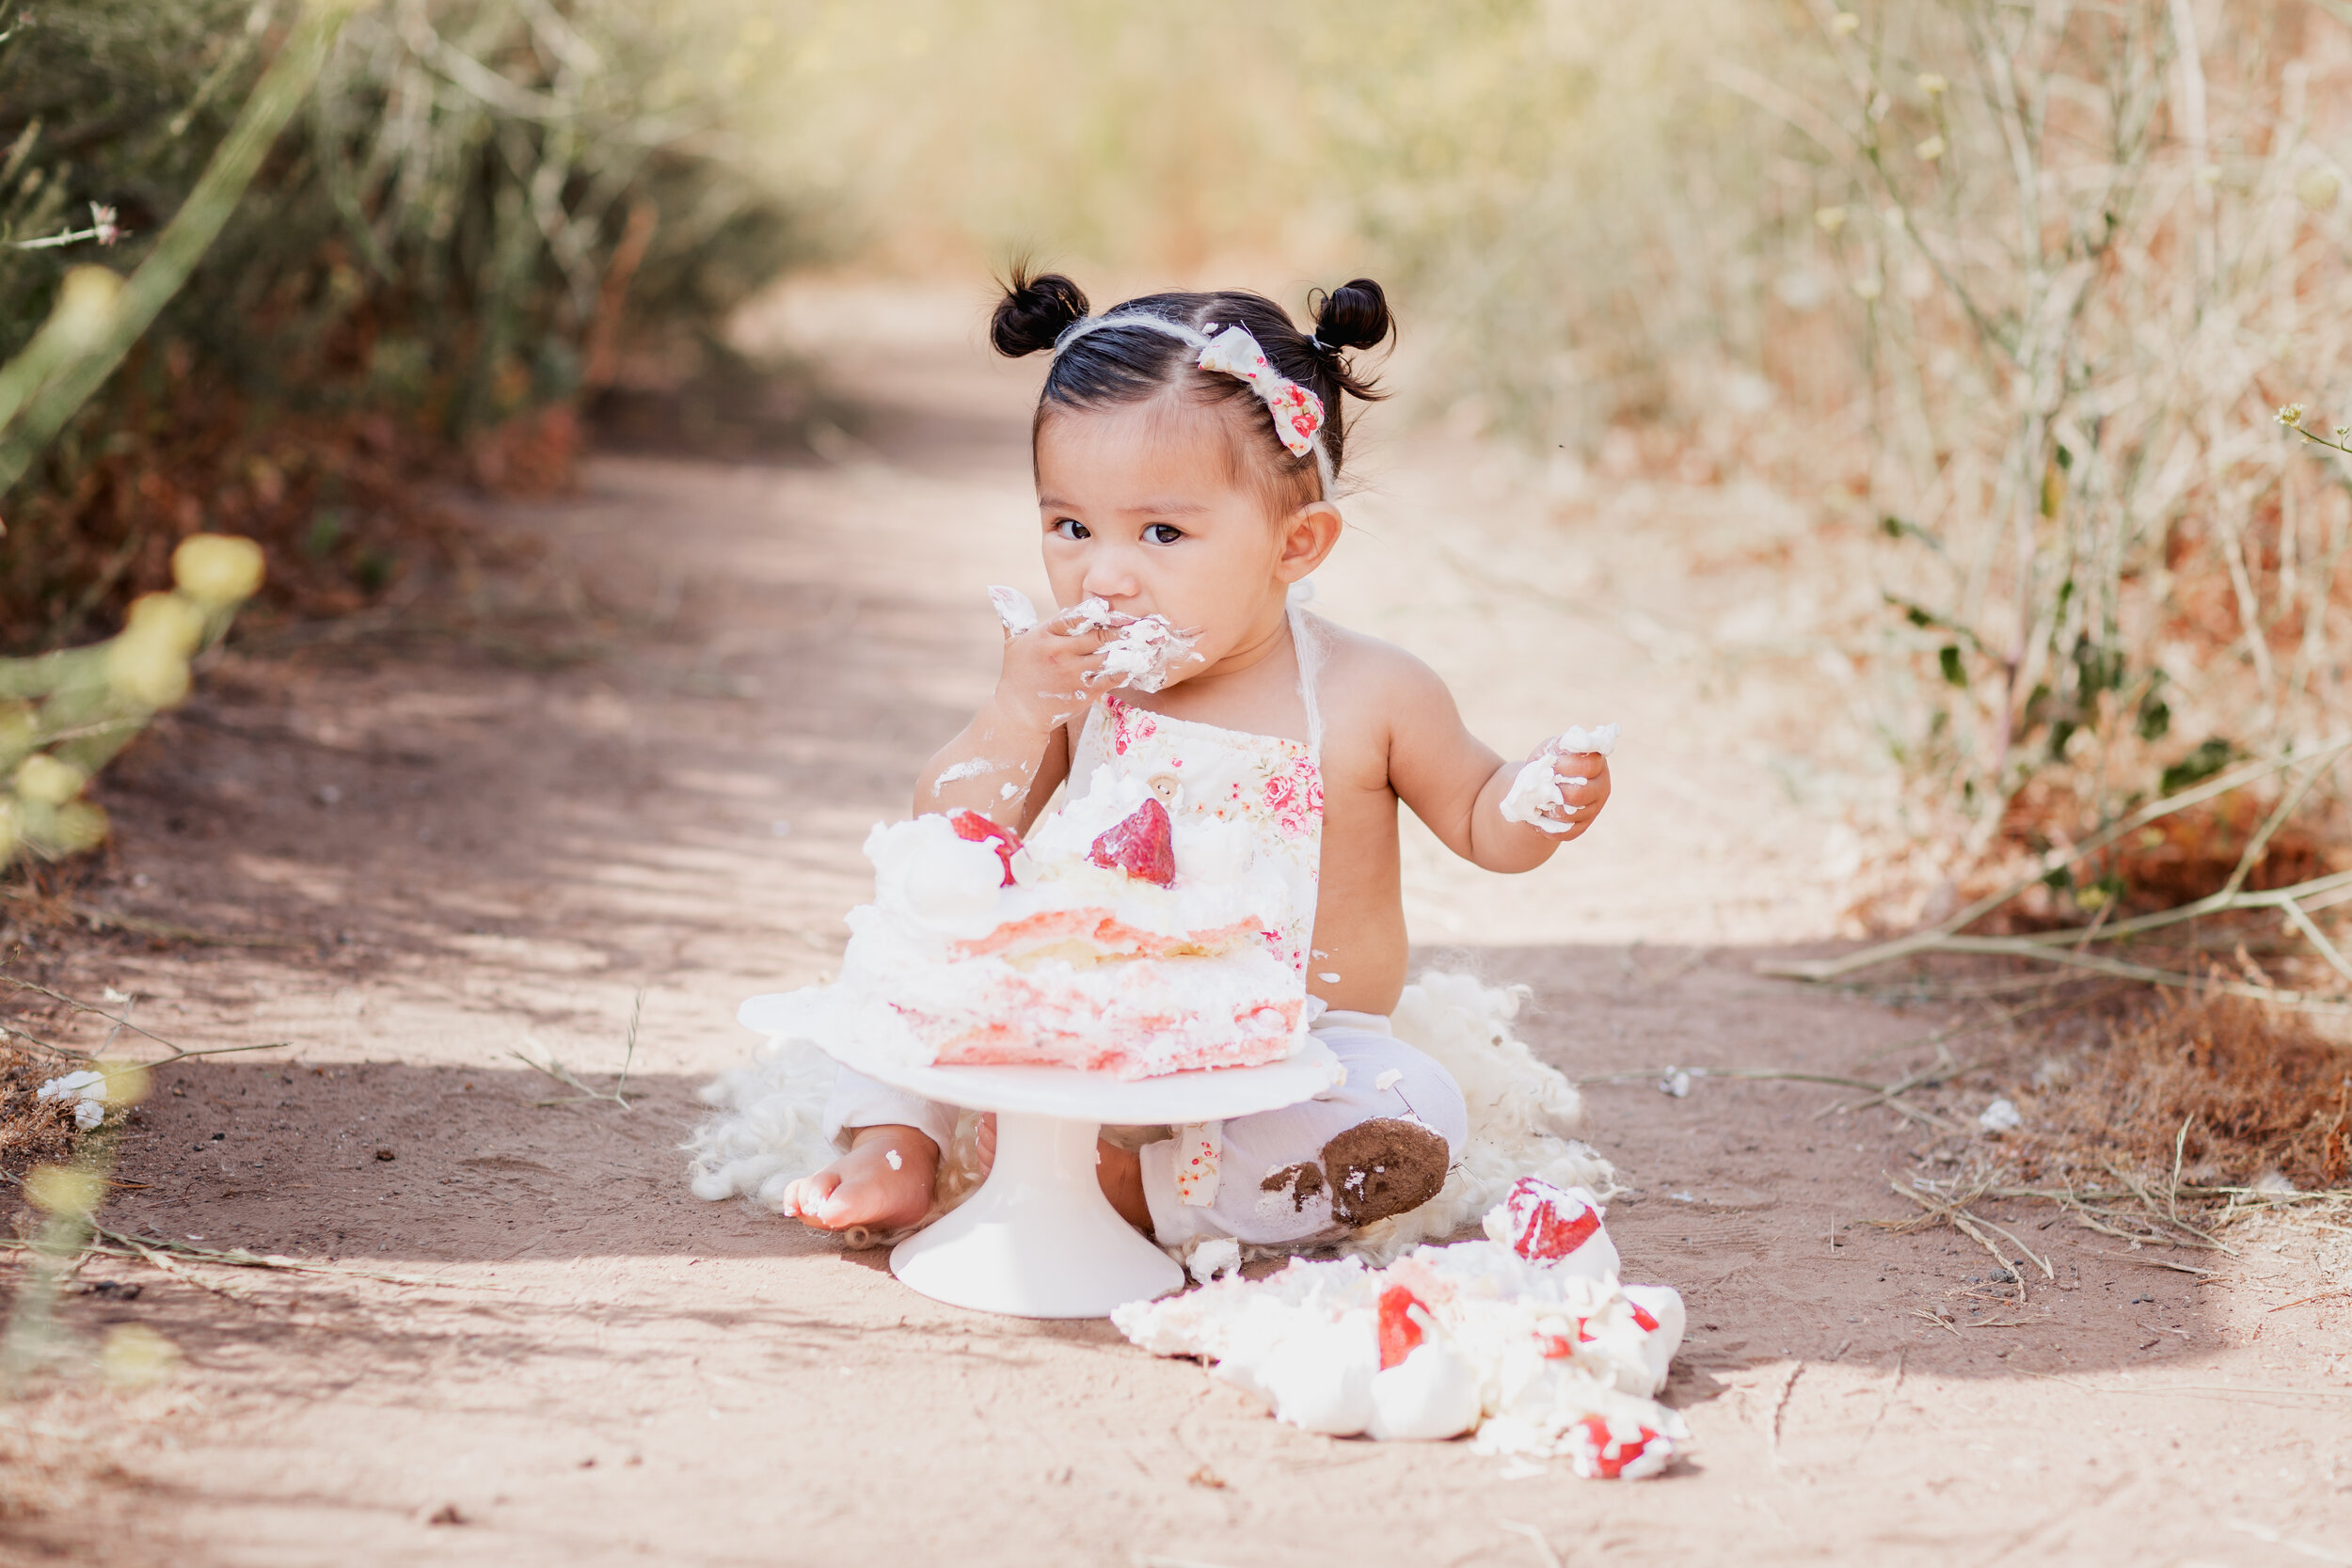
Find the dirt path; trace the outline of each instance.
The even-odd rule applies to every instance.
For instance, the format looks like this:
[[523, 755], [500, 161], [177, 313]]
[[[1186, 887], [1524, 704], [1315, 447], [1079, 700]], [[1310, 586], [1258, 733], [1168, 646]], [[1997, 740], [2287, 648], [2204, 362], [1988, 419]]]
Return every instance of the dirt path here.
[[[865, 333], [852, 300], [829, 312], [836, 364], [869, 413], [824, 467], [742, 468], [643, 459], [599, 461], [576, 504], [503, 512], [486, 528], [551, 538], [633, 622], [596, 660], [548, 669], [463, 649], [428, 656], [376, 642], [231, 662], [105, 785], [122, 845], [103, 903], [281, 947], [102, 943], [50, 958], [72, 987], [138, 992], [140, 1022], [192, 1046], [284, 1038], [291, 1049], [180, 1069], [138, 1117], [112, 1223], [429, 1280], [200, 1272], [238, 1299], [122, 1266], [87, 1270], [142, 1289], [72, 1298], [77, 1334], [135, 1320], [171, 1338], [186, 1364], [158, 1390], [56, 1397], [14, 1418], [11, 1442], [92, 1465], [0, 1536], [16, 1557], [230, 1565], [424, 1562], [1504, 1564], [1653, 1560], [2352, 1562], [2352, 1314], [2342, 1298], [2277, 1308], [2312, 1288], [2312, 1232], [2267, 1232], [2209, 1281], [2028, 1210], [1997, 1213], [2051, 1257], [2022, 1308], [1996, 1304], [1984, 1254], [1946, 1232], [1894, 1236], [1860, 1223], [1899, 1210], [1884, 1183], [1931, 1145], [1883, 1112], [1822, 1116], [1837, 1091], [1788, 1084], [1595, 1086], [1588, 1132], [1639, 1190], [1610, 1216], [1630, 1275], [1684, 1290], [1694, 1330], [1669, 1393], [1696, 1433], [1692, 1460], [1655, 1484], [1591, 1484], [1443, 1447], [1335, 1443], [1279, 1426], [1192, 1365], [1147, 1358], [1101, 1323], [1026, 1323], [941, 1308], [783, 1222], [689, 1197], [677, 1151], [701, 1081], [752, 1043], [731, 1022], [739, 997], [812, 979], [838, 952], [840, 913], [866, 890], [856, 843], [987, 685], [995, 636], [979, 586], [1036, 582], [1024, 445], [1026, 375], [982, 356], [956, 310], [898, 310], [897, 334]], [[1665, 1064], [1895, 1071], [1942, 1022], [1756, 978], [1758, 954], [1834, 937], [1851, 857], [1816, 722], [1838, 689], [1789, 636], [1851, 592], [1772, 499], [1615, 485], [1552, 497], [1508, 459], [1435, 436], [1379, 443], [1376, 475], [1319, 608], [1409, 643], [1454, 681], [1476, 728], [1508, 749], [1576, 721], [1627, 725], [1610, 820], [1551, 873], [1505, 883], [1412, 849], [1409, 911], [1433, 958], [1534, 987], [1537, 1048], [1578, 1076]], [[551, 1056], [605, 1087], [643, 989], [629, 1104], [544, 1105], [563, 1092], [515, 1055]]]

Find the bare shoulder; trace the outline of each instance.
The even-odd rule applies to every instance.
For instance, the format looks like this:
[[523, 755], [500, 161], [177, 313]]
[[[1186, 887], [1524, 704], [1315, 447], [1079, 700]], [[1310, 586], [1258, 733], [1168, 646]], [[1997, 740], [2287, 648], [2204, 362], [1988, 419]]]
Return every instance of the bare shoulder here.
[[1319, 617], [1310, 617], [1308, 625], [1319, 642], [1323, 665], [1317, 682], [1319, 697], [1328, 715], [1378, 723], [1382, 728], [1409, 728], [1416, 717], [1454, 710], [1450, 691], [1437, 673], [1416, 656], [1387, 641], [1344, 627]]

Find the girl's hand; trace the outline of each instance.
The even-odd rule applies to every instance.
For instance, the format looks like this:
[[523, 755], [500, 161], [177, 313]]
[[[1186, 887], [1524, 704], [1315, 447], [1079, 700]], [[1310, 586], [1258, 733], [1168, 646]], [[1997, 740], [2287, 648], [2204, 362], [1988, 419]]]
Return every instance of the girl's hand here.
[[1566, 842], [1580, 836], [1592, 825], [1612, 793], [1608, 756], [1596, 752], [1559, 753], [1553, 758], [1555, 778], [1559, 779], [1563, 797], [1563, 807], [1549, 809], [1546, 814], [1553, 820], [1570, 824], [1566, 829], [1553, 835], [1558, 842]]
[[1103, 647], [1118, 634], [1115, 628], [1091, 627], [1070, 630], [1061, 616], [1055, 616], [1031, 631], [1007, 637], [1002, 670], [992, 704], [1001, 715], [1028, 734], [1044, 735], [1078, 716], [1107, 689], [1099, 684]]

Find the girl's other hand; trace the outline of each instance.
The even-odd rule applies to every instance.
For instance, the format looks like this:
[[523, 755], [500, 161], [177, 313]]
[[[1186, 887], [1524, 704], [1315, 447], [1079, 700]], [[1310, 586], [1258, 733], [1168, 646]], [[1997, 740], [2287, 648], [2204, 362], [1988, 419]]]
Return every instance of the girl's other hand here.
[[1567, 752], [1553, 755], [1554, 776], [1560, 783], [1564, 805], [1550, 816], [1570, 825], [1554, 837], [1562, 843], [1577, 838], [1591, 826], [1612, 793], [1608, 756], [1596, 752]]
[[1085, 711], [1104, 690], [1093, 677], [1100, 675], [1104, 646], [1117, 635], [1115, 628], [1092, 627], [1070, 629], [1058, 614], [1030, 631], [1007, 637], [1001, 672], [993, 701], [1000, 711], [1030, 733], [1043, 734], [1057, 728]]

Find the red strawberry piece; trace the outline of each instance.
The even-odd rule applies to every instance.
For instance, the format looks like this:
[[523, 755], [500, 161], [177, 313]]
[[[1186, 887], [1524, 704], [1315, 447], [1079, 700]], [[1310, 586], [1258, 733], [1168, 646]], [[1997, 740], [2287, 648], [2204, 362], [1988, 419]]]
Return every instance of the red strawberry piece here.
[[1554, 1262], [1578, 1249], [1601, 1227], [1601, 1215], [1595, 1208], [1537, 1179], [1527, 1176], [1517, 1183], [1506, 1199], [1515, 1236], [1514, 1250], [1530, 1261]]
[[1171, 822], [1164, 806], [1155, 797], [1147, 797], [1137, 810], [1098, 837], [1091, 846], [1089, 858], [1093, 864], [1124, 872], [1164, 888], [1171, 885], [1175, 877]]
[[1613, 1435], [1604, 1418], [1596, 1415], [1585, 1418], [1581, 1423], [1586, 1449], [1576, 1467], [1581, 1474], [1600, 1479], [1618, 1479], [1625, 1469], [1645, 1454], [1651, 1444], [1659, 1440], [1661, 1434], [1646, 1427], [1638, 1427], [1636, 1437], [1622, 1442]]
[[1537, 1340], [1541, 1355], [1547, 1359], [1565, 1358], [1574, 1354], [1574, 1342], [1564, 1336], [1546, 1336], [1538, 1335]]
[[1424, 1336], [1421, 1324], [1410, 1316], [1410, 1309], [1423, 1304], [1405, 1286], [1391, 1286], [1382, 1292], [1378, 1302], [1379, 1367], [1384, 1370], [1401, 1364], [1411, 1351], [1422, 1343]]
[[1023, 847], [1023, 842], [1017, 833], [969, 809], [955, 812], [949, 818], [951, 826], [960, 838], [971, 842], [995, 841], [995, 850], [1004, 867], [1001, 886], [1012, 886], [1015, 880], [1011, 867], [1011, 855]]
[[1645, 1333], [1654, 1333], [1659, 1331], [1661, 1324], [1655, 1317], [1638, 1303], [1631, 1303], [1631, 1314], [1636, 1324]]

